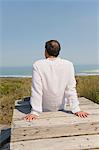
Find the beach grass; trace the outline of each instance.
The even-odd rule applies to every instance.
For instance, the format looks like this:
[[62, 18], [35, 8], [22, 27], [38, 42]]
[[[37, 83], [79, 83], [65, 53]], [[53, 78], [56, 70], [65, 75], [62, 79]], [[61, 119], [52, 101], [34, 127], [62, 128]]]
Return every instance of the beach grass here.
[[99, 75], [94, 76], [96, 75], [92, 76], [76, 76], [77, 86], [77, 88], [78, 96], [82, 97], [82, 96], [87, 98], [93, 101], [94, 102], [99, 104]]
[[15, 101], [16, 100], [24, 98], [28, 96], [30, 96], [31, 92], [31, 78], [0, 78], [0, 112], [1, 110], [0, 117], [0, 123], [9, 124], [11, 124], [11, 122]]
[[[32, 79], [30, 78], [0, 78], [0, 112], [0, 124], [6, 124], [10, 125], [12, 120], [13, 111], [15, 102], [15, 100], [22, 99], [26, 97], [31, 96], [31, 91]], [[76, 76], [77, 86], [77, 92], [79, 97], [83, 96], [99, 104], [99, 75], [95, 75], [97, 76]]]

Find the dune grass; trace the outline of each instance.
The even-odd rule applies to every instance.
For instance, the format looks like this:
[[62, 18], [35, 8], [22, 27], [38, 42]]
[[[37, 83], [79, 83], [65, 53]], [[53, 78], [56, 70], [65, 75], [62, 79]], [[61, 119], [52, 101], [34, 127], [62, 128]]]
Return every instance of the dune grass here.
[[77, 86], [77, 91], [79, 96], [81, 97], [82, 96], [87, 98], [99, 104], [99, 75], [95, 76], [76, 76]]
[[9, 124], [11, 123], [11, 120], [14, 107], [15, 101], [15, 100], [27, 97], [28, 96], [30, 96], [31, 92], [31, 78], [0, 78], [0, 112], [1, 110], [0, 117], [0, 123]]
[[[12, 119], [13, 110], [14, 108], [15, 100], [24, 98], [31, 95], [31, 87], [32, 79], [30, 78], [0, 78], [0, 112], [0, 124], [9, 124], [10, 126]], [[99, 76], [76, 76], [77, 84], [77, 90], [78, 96], [83, 96], [99, 104]]]

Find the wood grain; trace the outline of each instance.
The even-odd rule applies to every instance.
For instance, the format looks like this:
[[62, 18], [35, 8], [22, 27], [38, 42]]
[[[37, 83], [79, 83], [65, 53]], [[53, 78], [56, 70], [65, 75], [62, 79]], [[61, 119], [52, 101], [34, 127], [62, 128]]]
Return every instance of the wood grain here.
[[25, 121], [22, 117], [26, 116], [27, 113], [29, 113], [30, 109], [29, 99], [25, 101], [20, 100], [16, 101], [15, 105], [15, 109], [14, 109], [12, 122], [11, 129], [11, 141], [10, 146], [11, 150], [23, 150], [21, 149], [28, 150], [61, 150], [59, 149], [65, 150], [92, 149], [98, 149], [99, 147], [99, 105], [83, 97], [79, 98], [81, 110], [86, 111], [91, 114], [86, 118], [80, 118], [71, 113], [69, 106], [67, 106], [65, 111], [49, 112], [42, 112], [38, 120], [30, 121], [32, 122]]
[[24, 141], [11, 143], [10, 148], [10, 150], [24, 150], [22, 149], [27, 150], [62, 150], [60, 149], [65, 150], [77, 150], [94, 149], [99, 148], [99, 135], [85, 135], [83, 136], [64, 137], [57, 138], [45, 139], [34, 140]]

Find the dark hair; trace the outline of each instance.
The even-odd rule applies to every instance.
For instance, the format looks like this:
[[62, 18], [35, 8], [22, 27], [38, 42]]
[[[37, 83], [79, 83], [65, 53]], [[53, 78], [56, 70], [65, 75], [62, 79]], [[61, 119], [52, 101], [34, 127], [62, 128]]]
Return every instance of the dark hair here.
[[47, 52], [50, 56], [54, 56], [57, 57], [58, 56], [61, 49], [60, 43], [56, 40], [49, 40], [51, 41], [47, 41], [45, 44], [45, 48]]

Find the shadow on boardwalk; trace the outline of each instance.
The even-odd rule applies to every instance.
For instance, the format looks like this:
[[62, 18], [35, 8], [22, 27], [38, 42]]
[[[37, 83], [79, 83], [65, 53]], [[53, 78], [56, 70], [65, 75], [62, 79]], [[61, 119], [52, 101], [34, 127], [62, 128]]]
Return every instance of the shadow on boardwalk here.
[[19, 101], [18, 100], [15, 106], [15, 110], [16, 109], [21, 112], [25, 114], [27, 114], [31, 112], [30, 98], [31, 97], [25, 97], [25, 98]]
[[[7, 128], [5, 129], [5, 128], [1, 129], [1, 134], [0, 134], [0, 148], [1, 150], [10, 150], [10, 137], [11, 137], [11, 128]], [[7, 144], [7, 148], [5, 146]], [[8, 143], [8, 144], [7, 143]]]

